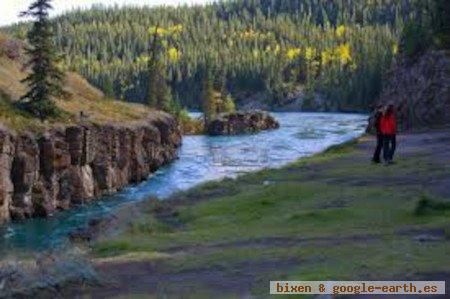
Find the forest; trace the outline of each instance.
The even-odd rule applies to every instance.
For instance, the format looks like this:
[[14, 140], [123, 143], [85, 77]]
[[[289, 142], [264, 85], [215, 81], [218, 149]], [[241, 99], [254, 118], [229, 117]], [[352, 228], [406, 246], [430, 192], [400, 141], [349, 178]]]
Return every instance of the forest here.
[[[173, 105], [193, 109], [201, 108], [205, 77], [221, 82], [220, 86], [235, 99], [238, 105], [243, 104], [250, 95], [259, 94], [259, 99], [272, 107], [283, 106], [283, 102], [290, 93], [302, 91], [308, 98], [318, 94], [332, 101], [333, 105], [325, 108], [337, 110], [363, 110], [368, 108], [380, 92], [383, 74], [390, 66], [399, 49], [399, 41], [403, 28], [412, 20], [421, 21], [429, 1], [397, 0], [239, 0], [219, 2], [204, 6], [154, 7], [106, 7], [98, 5], [89, 10], [75, 10], [52, 20], [58, 50], [64, 54], [64, 68], [78, 72], [111, 97], [127, 101], [148, 103], [148, 92], [151, 79], [148, 68], [151, 59], [152, 37], [158, 36], [163, 54], [159, 69], [164, 71]], [[8, 29], [16, 36], [24, 39], [28, 24], [18, 24]]]

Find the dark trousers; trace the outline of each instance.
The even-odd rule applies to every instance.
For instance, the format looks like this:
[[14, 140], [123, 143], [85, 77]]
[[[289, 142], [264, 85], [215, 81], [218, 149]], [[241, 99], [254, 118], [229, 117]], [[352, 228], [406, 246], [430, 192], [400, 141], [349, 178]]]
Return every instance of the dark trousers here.
[[377, 133], [377, 142], [375, 150], [373, 156], [373, 162], [380, 162], [380, 156], [383, 145], [383, 135], [379, 133]]
[[396, 147], [396, 135], [383, 135], [383, 157], [385, 161], [392, 161], [393, 159]]

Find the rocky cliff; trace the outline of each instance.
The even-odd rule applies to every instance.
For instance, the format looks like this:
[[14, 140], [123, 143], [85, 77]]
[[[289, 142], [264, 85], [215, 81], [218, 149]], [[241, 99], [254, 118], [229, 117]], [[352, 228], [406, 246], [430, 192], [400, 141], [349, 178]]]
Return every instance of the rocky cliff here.
[[275, 129], [279, 127], [279, 123], [271, 116], [267, 113], [262, 111], [252, 111], [250, 112], [243, 112], [227, 113], [221, 114], [210, 122], [207, 127], [207, 131], [209, 135], [234, 135], [258, 132], [264, 130]]
[[45, 217], [57, 210], [63, 210], [95, 199], [102, 195], [117, 191], [129, 184], [141, 181], [158, 168], [176, 158], [177, 150], [181, 143], [181, 137], [177, 122], [167, 114], [159, 113], [150, 119], [125, 125], [115, 125], [81, 124], [49, 129], [42, 134], [36, 135], [28, 133], [16, 134], [4, 127], [0, 127], [0, 223], [13, 219], [22, 219], [30, 217]]
[[328, 99], [323, 95], [317, 92], [310, 94], [306, 92], [303, 88], [297, 88], [290, 91], [285, 92], [282, 99], [278, 99], [274, 101], [273, 97], [267, 92], [262, 91], [260, 92], [243, 94], [239, 95], [238, 101], [237, 103], [240, 110], [245, 111], [260, 110], [282, 112], [296, 112], [303, 111], [326, 112], [335, 112], [349, 109], [340, 109], [337, 102], [332, 99]]
[[384, 104], [393, 103], [397, 108], [398, 119], [401, 128], [406, 129], [423, 126], [449, 124], [450, 122], [450, 51], [430, 51], [412, 61], [404, 59], [398, 61], [398, 63], [390, 72], [387, 76], [381, 97], [381, 102]]

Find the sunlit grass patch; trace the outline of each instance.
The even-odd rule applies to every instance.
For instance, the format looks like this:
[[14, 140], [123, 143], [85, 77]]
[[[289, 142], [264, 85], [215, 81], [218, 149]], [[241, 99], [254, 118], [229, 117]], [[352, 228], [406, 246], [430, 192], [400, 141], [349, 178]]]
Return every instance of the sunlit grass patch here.
[[94, 259], [93, 262], [97, 264], [108, 263], [136, 262], [149, 261], [150, 261], [162, 259], [166, 259], [170, 257], [170, 255], [165, 253], [155, 252], [130, 252], [132, 253], [128, 253], [121, 255], [117, 255], [110, 257], [102, 257]]
[[51, 125], [60, 124], [75, 124], [80, 122], [80, 113], [82, 112], [86, 119], [84, 121], [101, 124], [108, 123], [118, 123], [144, 120], [152, 116], [157, 116], [159, 113], [151, 109], [144, 105], [123, 102], [106, 98], [102, 92], [91, 85], [83, 78], [75, 73], [67, 72], [64, 84], [65, 95], [55, 100], [55, 102], [60, 111], [57, 117], [50, 119], [44, 124], [39, 120], [18, 107], [21, 97], [26, 93], [27, 87], [21, 81], [26, 75], [19, 61], [12, 60], [5, 57], [0, 57], [0, 122], [12, 129], [18, 132], [25, 131], [30, 131], [41, 132]]
[[0, 119], [2, 123], [8, 127], [13, 128], [18, 131], [33, 129], [38, 129], [44, 126], [42, 123], [31, 115], [25, 111], [18, 109], [14, 104], [8, 97], [7, 95], [0, 93]]
[[94, 253], [95, 253], [100, 257], [112, 256], [116, 255], [120, 255], [126, 252], [140, 251], [141, 250], [140, 246], [134, 245], [129, 242], [120, 240], [111, 240], [109, 241], [104, 241], [98, 244], [94, 247]]

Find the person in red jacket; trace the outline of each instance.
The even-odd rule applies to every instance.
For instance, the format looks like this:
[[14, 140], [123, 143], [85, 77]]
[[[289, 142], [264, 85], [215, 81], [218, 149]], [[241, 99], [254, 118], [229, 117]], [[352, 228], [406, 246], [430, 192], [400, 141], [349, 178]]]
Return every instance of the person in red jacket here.
[[394, 106], [389, 104], [385, 112], [382, 116], [380, 120], [380, 130], [383, 136], [383, 156], [385, 163], [389, 164], [393, 164], [393, 158], [396, 147], [396, 134], [397, 132], [396, 119], [394, 111]]

